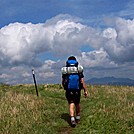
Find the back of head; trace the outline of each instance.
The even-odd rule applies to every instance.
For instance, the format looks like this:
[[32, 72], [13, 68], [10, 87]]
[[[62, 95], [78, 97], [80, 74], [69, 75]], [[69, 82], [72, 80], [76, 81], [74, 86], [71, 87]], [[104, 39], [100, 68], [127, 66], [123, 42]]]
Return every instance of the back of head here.
[[74, 56], [70, 56], [67, 61], [66, 64], [67, 67], [73, 66], [78, 67], [78, 62]]
[[71, 56], [67, 59], [70, 60], [75, 60], [76, 62], [76, 58], [73, 56]]

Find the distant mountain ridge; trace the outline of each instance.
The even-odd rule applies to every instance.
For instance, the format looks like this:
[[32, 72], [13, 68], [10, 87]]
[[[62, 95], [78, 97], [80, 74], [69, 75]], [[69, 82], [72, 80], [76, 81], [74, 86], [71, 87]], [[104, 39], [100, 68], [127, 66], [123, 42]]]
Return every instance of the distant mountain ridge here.
[[127, 78], [122, 78], [108, 77], [105, 77], [101, 78], [92, 78], [86, 81], [87, 84], [100, 85], [119, 85], [130, 86], [134, 86], [134, 80]]

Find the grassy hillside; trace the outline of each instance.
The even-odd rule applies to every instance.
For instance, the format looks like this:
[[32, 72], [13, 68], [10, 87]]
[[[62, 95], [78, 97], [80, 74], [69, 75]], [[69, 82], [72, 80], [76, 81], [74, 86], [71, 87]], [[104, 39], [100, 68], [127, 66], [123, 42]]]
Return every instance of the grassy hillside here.
[[69, 124], [68, 104], [64, 96], [64, 91], [61, 85], [38, 85], [39, 97], [36, 96], [35, 89], [33, 85], [20, 85], [10, 86], [1, 84], [0, 87], [0, 134], [84, 134], [133, 134], [134, 132], [134, 87], [125, 87], [121, 86], [117, 87], [113, 86], [92, 86], [88, 85], [87, 88], [89, 93], [90, 93], [88, 98], [81, 97], [81, 122], [75, 128], [71, 128]]

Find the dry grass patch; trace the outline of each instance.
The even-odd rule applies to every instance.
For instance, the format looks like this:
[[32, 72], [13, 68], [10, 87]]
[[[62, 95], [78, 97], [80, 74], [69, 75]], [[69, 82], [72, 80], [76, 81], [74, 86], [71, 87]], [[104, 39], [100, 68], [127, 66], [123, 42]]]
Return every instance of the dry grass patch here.
[[15, 91], [8, 91], [10, 92], [6, 92], [4, 96], [0, 98], [0, 118], [1, 122], [0, 126], [1, 128], [1, 132], [8, 133], [8, 131], [16, 131], [11, 129], [13, 129], [18, 127], [18, 129], [24, 129], [22, 128], [32, 127], [31, 125], [38, 120], [40, 120], [40, 119], [42, 115], [41, 110], [40, 110], [43, 105], [45, 105], [45, 101], [36, 97], [37, 96], [28, 94], [26, 95], [14, 92]]

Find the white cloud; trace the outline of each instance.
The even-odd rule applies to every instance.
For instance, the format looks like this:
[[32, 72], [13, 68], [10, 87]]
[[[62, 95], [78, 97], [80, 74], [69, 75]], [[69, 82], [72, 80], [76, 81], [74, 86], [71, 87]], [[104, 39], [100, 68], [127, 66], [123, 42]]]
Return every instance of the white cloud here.
[[11, 76], [7, 74], [4, 73], [0, 75], [0, 78], [3, 79], [11, 78]]
[[[16, 22], [17, 23], [12, 23], [0, 29], [0, 60], [1, 64], [0, 66], [1, 70], [0, 77], [3, 82], [5, 77], [9, 81], [11, 79], [7, 76], [13, 76], [12, 80], [15, 82], [19, 81], [23, 82], [31, 81], [31, 68], [35, 67], [39, 78], [43, 80], [44, 79], [49, 78], [49, 80], [53, 78], [59, 77], [60, 73], [60, 68], [62, 64], [63, 66], [63, 61], [56, 61], [54, 57], [59, 56], [61, 57], [58, 59], [63, 59], [69, 55], [73, 54], [77, 56], [82, 65], [88, 69], [97, 67], [104, 68], [115, 68], [119, 67], [124, 64], [127, 68], [127, 63], [134, 62], [134, 52], [133, 54], [134, 48], [134, 20], [126, 20], [121, 18], [117, 18], [112, 22], [110, 23], [114, 23], [114, 27], [109, 27], [105, 29], [101, 30], [95, 29], [89, 26], [84, 25], [78, 22], [78, 18], [74, 19], [65, 15], [59, 15], [43, 23], [36, 24], [28, 23], [25, 24]], [[91, 46], [95, 51], [88, 50], [85, 52], [81, 52], [81, 49], [84, 44]], [[44, 61], [37, 56], [42, 54], [48, 58]], [[49, 52], [53, 55], [50, 57], [48, 57], [47, 54]], [[12, 71], [6, 71], [10, 69]]]
[[108, 28], [104, 30], [102, 34], [104, 38], [111, 39], [115, 40], [117, 38], [117, 34], [115, 29], [109, 28]]
[[[109, 55], [111, 59], [117, 62], [130, 62], [134, 61], [134, 52], [133, 54], [134, 48], [134, 20], [127, 20], [119, 18], [116, 21], [116, 25], [115, 29], [111, 29], [111, 30], [109, 29], [108, 31], [104, 30], [108, 33], [108, 36], [105, 37], [108, 38], [108, 39], [105, 43], [104, 45], [104, 49]], [[109, 34], [111, 34], [110, 37], [112, 34], [112, 38], [109, 39], [109, 38]]]
[[11, 64], [21, 64], [19, 63], [27, 64], [31, 65], [33, 61], [38, 62], [35, 64], [39, 64], [39, 63], [38, 59], [36, 59], [38, 54], [43, 53], [50, 51], [54, 53], [62, 55], [66, 53], [70, 53], [71, 52], [66, 50], [67, 46], [73, 53], [73, 50], [78, 51], [73, 48], [79, 47], [82, 43], [83, 39], [82, 33], [84, 32], [82, 30], [86, 27], [80, 23], [76, 23], [72, 21], [66, 20], [58, 20], [57, 22], [53, 22], [53, 24], [48, 25], [48, 21], [46, 27], [45, 24], [33, 24], [29, 23], [25, 24], [19, 23], [13, 23], [7, 26], [3, 27], [0, 31], [0, 48], [1, 56], [0, 60], [4, 65], [4, 63]]
[[90, 69], [91, 68], [95, 67], [108, 68], [116, 67], [118, 65], [116, 64], [112, 61], [110, 60], [108, 55], [103, 49], [99, 49], [101, 50], [88, 52], [86, 53], [87, 52], [82, 52], [81, 57], [78, 57], [79, 60], [81, 64], [85, 67]]

